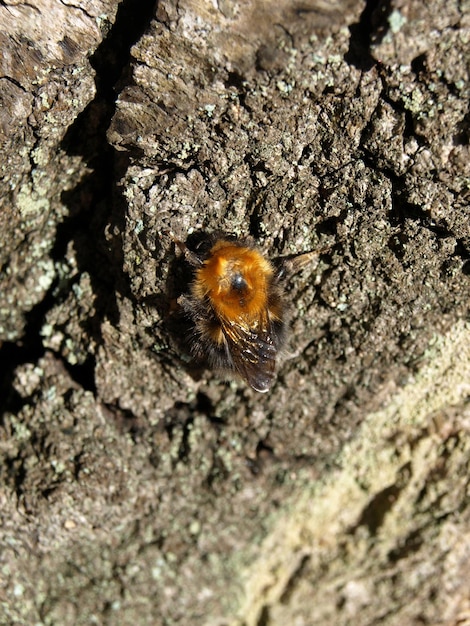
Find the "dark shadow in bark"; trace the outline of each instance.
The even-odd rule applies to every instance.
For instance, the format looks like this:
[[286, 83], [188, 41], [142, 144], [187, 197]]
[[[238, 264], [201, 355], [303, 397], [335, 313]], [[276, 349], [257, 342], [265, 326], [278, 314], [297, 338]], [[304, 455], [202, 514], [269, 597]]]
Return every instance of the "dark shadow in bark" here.
[[[153, 16], [155, 4], [153, 0], [124, 0], [119, 7], [115, 22], [108, 34], [89, 61], [96, 72], [96, 97], [77, 118], [64, 137], [62, 147], [69, 155], [80, 155], [92, 171], [75, 188], [63, 193], [63, 200], [69, 208], [69, 217], [59, 226], [56, 246], [54, 250], [55, 258], [62, 258], [69, 243], [74, 242], [80, 273], [88, 272], [92, 282], [96, 313], [93, 319], [87, 320], [87, 332], [100, 344], [100, 325], [105, 317], [117, 323], [116, 291], [129, 294], [122, 272], [123, 260], [119, 233], [123, 230], [125, 203], [117, 184], [127, 166], [128, 155], [117, 154], [107, 141], [107, 130], [115, 111], [116, 92], [114, 87], [128, 67], [131, 47], [141, 36], [148, 26]], [[90, 377], [93, 378], [95, 362], [90, 358]]]
[[392, 10], [391, 4], [389, 0], [368, 0], [362, 13], [359, 22], [351, 25], [349, 28], [351, 36], [349, 49], [345, 57], [346, 61], [357, 68], [366, 71], [370, 70], [377, 62], [375, 58], [371, 55], [371, 45], [380, 43], [388, 30], [388, 17]]
[[[122, 274], [122, 256], [119, 238], [106, 240], [105, 227], [112, 233], [114, 227], [120, 231], [124, 218], [125, 203], [116, 185], [127, 165], [125, 156], [117, 155], [108, 143], [106, 134], [115, 109], [116, 94], [114, 86], [128, 66], [130, 58], [130, 49], [148, 27], [154, 14], [155, 0], [124, 0], [119, 7], [115, 22], [89, 61], [96, 72], [96, 96], [70, 127], [60, 146], [67, 154], [81, 156], [91, 171], [73, 190], [64, 192], [62, 199], [69, 209], [69, 215], [57, 228], [56, 242], [51, 254], [54, 261], [62, 261], [71, 242], [75, 247], [79, 274], [89, 272], [95, 299], [96, 316], [86, 322], [88, 335], [100, 344], [100, 325], [105, 316], [116, 321], [117, 313], [114, 291], [127, 292], [125, 281]], [[0, 383], [0, 416], [6, 411], [17, 412], [25, 401], [11, 387], [15, 369], [22, 363], [36, 362], [45, 352], [40, 333], [46, 314], [59, 301], [66, 298], [72, 286], [70, 282], [63, 284], [57, 279], [51, 286], [43, 300], [26, 315], [25, 333], [20, 343], [5, 342], [0, 348], [0, 361], [2, 368]], [[64, 359], [64, 365], [76, 382], [86, 389], [95, 391], [94, 375], [95, 359], [91, 354], [84, 364], [71, 366]]]

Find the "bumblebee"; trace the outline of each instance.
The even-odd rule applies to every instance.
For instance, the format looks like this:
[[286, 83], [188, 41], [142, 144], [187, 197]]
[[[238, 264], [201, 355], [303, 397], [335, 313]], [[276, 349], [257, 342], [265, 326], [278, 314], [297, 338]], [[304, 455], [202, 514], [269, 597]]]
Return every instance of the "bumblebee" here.
[[243, 379], [256, 391], [264, 393], [270, 389], [275, 378], [276, 362], [279, 351], [285, 343], [286, 329], [286, 310], [283, 294], [283, 284], [288, 270], [304, 264], [300, 259], [313, 254], [299, 255], [289, 269], [284, 263], [277, 267], [263, 256], [248, 240], [237, 240], [228, 235], [214, 236], [207, 241], [205, 250], [191, 251], [180, 240], [176, 242], [195, 272], [188, 293], [177, 299], [192, 323], [191, 350], [194, 357], [199, 360], [206, 359], [212, 368], [236, 372]]

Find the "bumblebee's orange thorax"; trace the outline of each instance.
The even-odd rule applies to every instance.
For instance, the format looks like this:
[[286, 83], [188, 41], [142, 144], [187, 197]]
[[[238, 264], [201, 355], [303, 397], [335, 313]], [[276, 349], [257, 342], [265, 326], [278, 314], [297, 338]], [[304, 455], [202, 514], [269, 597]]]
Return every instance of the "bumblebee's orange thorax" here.
[[216, 314], [230, 320], [243, 318], [247, 321], [258, 316], [261, 310], [267, 306], [268, 289], [273, 273], [272, 265], [256, 250], [235, 245], [228, 241], [219, 241], [212, 248], [209, 257], [197, 271], [193, 291], [194, 295], [199, 298], [208, 297]]

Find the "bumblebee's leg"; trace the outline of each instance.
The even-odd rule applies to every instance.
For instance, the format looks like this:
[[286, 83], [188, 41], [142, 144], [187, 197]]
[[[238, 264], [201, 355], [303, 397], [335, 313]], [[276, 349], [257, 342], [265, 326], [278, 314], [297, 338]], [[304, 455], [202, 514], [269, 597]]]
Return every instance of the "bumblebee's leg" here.
[[203, 262], [195, 253], [188, 249], [184, 242], [177, 239], [171, 233], [170, 235], [171, 237], [176, 246], [177, 246], [184, 255], [187, 261], [192, 265], [196, 267], [202, 266]]

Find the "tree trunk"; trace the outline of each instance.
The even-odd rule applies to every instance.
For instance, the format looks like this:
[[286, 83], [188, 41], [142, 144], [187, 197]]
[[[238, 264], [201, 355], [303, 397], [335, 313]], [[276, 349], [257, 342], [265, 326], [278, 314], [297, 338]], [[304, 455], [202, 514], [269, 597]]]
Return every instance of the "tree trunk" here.
[[[74, 4], [35, 0], [0, 3], [0, 89], [1, 193], [0, 358], [2, 364], [0, 442], [0, 623], [229, 626], [463, 624], [470, 619], [469, 463], [470, 459], [469, 191], [470, 5], [460, 2], [398, 0], [376, 6], [346, 0], [177, 2], [94, 0]], [[312, 250], [320, 253], [284, 285], [290, 329], [273, 388], [263, 395], [191, 358], [188, 325], [181, 311], [181, 296], [187, 294], [192, 275], [177, 241], [190, 243], [218, 231], [251, 241], [275, 263]]]

